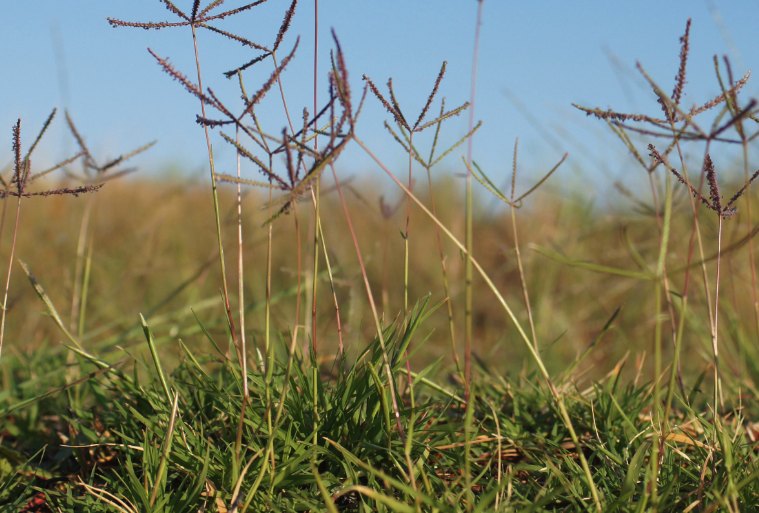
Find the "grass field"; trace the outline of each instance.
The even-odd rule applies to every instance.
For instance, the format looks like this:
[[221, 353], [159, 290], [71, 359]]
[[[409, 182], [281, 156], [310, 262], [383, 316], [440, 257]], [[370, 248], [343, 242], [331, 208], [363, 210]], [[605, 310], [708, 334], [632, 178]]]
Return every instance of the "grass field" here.
[[[445, 64], [421, 113], [406, 118], [392, 91], [364, 76], [365, 90], [351, 90], [338, 34], [332, 38], [332, 62], [314, 64], [331, 82], [331, 95], [267, 132], [256, 118], [256, 105], [264, 95], [278, 96], [290, 55], [289, 19], [296, 13], [293, 1], [270, 48], [248, 40], [246, 35], [219, 34], [262, 52], [258, 63], [273, 73], [261, 89], [245, 89], [244, 68], [219, 83], [242, 102], [231, 108], [199, 83], [201, 70], [177, 70], [155, 53], [158, 66], [199, 101], [198, 123], [206, 129], [208, 175], [178, 180], [127, 176], [133, 152], [109, 163], [92, 154], [68, 113], [47, 120], [67, 127], [78, 142], [77, 153], [51, 170], [35, 169], [31, 157], [46, 129], [14, 125], [12, 164], [3, 175], [0, 261], [8, 264], [0, 330], [0, 511], [234, 512], [251, 511], [475, 511], [734, 512], [759, 510], [758, 457], [759, 302], [753, 245], [757, 199], [751, 161], [758, 106], [738, 94], [747, 80], [732, 76], [729, 61], [714, 61], [723, 94], [689, 111], [681, 106], [689, 47], [689, 21], [672, 94], [666, 93], [640, 69], [659, 99], [648, 113], [634, 115], [577, 106], [611, 130], [637, 163], [643, 186], [631, 192], [619, 184], [615, 204], [596, 204], [583, 183], [568, 183], [563, 160], [523, 190], [524, 179], [495, 185], [467, 146], [479, 127], [470, 116], [470, 133], [453, 148], [418, 148], [415, 134], [440, 131], [451, 116], [469, 116], [477, 94], [465, 105], [447, 106], [436, 97]], [[399, 188], [385, 191], [372, 174], [349, 178], [334, 171], [343, 148], [353, 144], [372, 156], [371, 145], [361, 139], [360, 104], [379, 101], [388, 111], [388, 129], [409, 155], [409, 168], [392, 169], [377, 155], [377, 171], [391, 177]], [[173, 28], [193, 34], [256, 7], [228, 13], [218, 1], [186, 8], [164, 0], [179, 27], [112, 20], [115, 27]], [[215, 169], [211, 142], [228, 145], [259, 174], [226, 175]], [[515, 145], [514, 174], [522, 172]]]

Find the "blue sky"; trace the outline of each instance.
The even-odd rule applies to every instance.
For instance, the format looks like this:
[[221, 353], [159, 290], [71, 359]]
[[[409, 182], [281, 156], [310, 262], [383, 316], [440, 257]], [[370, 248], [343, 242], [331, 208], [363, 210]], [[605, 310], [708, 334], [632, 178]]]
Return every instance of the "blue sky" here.
[[[614, 2], [599, 0], [567, 2], [485, 0], [475, 117], [485, 123], [474, 142], [474, 157], [487, 172], [500, 179], [509, 170], [515, 137], [520, 137], [520, 168], [526, 177], [537, 175], [569, 151], [565, 178], [580, 172], [593, 177], [617, 177], [636, 172], [620, 145], [606, 134], [603, 124], [572, 109], [571, 103], [657, 114], [656, 104], [633, 67], [638, 59], [665, 90], [671, 90], [678, 63], [679, 39], [690, 16], [693, 20], [685, 107], [705, 101], [719, 92], [712, 61], [713, 54], [730, 56], [736, 74], [741, 76], [759, 61], [754, 25], [759, 13], [759, 0]], [[195, 75], [189, 28], [154, 31], [109, 27], [106, 16], [132, 21], [172, 21], [172, 14], [157, 0], [29, 0], [4, 3], [0, 20], [3, 79], [0, 83], [0, 137], [6, 133], [5, 152], [0, 153], [0, 166], [11, 161], [11, 126], [20, 116], [26, 145], [53, 107], [68, 108], [93, 150], [106, 159], [158, 138], [159, 144], [137, 160], [145, 174], [156, 174], [169, 165], [188, 173], [208, 172], [203, 132], [194, 122], [199, 103], [161, 71], [145, 48], [149, 47], [191, 77]], [[361, 74], [369, 75], [385, 92], [384, 85], [392, 75], [401, 107], [413, 119], [424, 104], [443, 60], [447, 60], [449, 69], [440, 91], [450, 107], [468, 101], [477, 2], [473, 0], [321, 0], [320, 5], [320, 97], [326, 98], [326, 67], [332, 43], [329, 30], [334, 27], [345, 52], [354, 94], [362, 90]], [[297, 119], [305, 105], [312, 111], [313, 41], [313, 0], [301, 0], [280, 56], [291, 49], [298, 33], [302, 40], [294, 63], [282, 77], [292, 116]], [[232, 103], [237, 97], [236, 85], [220, 74], [254, 56], [228, 40], [204, 31], [199, 41], [204, 84]], [[290, 0], [270, 0], [267, 4], [217, 26], [270, 46]], [[357, 132], [384, 160], [402, 174], [408, 159], [381, 126], [388, 114], [370, 97]], [[74, 148], [59, 117], [39, 156], [45, 159], [58, 158]], [[272, 91], [257, 111], [269, 131], [277, 134], [286, 125], [277, 91]], [[370, 160], [355, 147], [342, 156], [338, 166], [343, 174], [379, 173]], [[272, 66], [268, 60], [245, 74], [246, 87], [252, 91], [270, 75]], [[467, 132], [467, 116], [459, 116], [444, 126], [444, 141], [452, 142]], [[232, 172], [233, 150], [217, 139], [214, 143], [222, 172]], [[442, 169], [459, 171], [463, 149], [447, 159]], [[755, 96], [758, 77], [745, 88], [744, 96]], [[177, 0], [177, 5], [190, 11], [191, 0]], [[245, 4], [238, 0], [226, 0], [227, 9]]]

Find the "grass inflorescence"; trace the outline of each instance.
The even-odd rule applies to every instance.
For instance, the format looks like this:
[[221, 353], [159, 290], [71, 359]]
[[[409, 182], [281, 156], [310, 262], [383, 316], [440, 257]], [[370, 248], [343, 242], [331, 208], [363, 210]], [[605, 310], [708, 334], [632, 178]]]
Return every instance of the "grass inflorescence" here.
[[[173, 209], [171, 202], [209, 196], [205, 185], [107, 183], [136, 169], [119, 167], [153, 143], [112, 160], [96, 159], [68, 112], [65, 121], [80, 151], [52, 167], [36, 171], [30, 157], [52, 122], [54, 111], [24, 155], [20, 119], [12, 129], [12, 164], [0, 181], [0, 198], [17, 202], [0, 327], [0, 351], [7, 331], [36, 343], [3, 351], [0, 402], [0, 507], [3, 511], [234, 512], [257, 511], [609, 511], [751, 511], [759, 509], [757, 454], [759, 298], [753, 249], [752, 184], [759, 174], [749, 169], [749, 144], [756, 138], [757, 104], [738, 98], [750, 75], [736, 81], [728, 59], [713, 61], [722, 94], [687, 111], [681, 104], [687, 79], [691, 24], [687, 23], [672, 95], [667, 95], [638, 63], [662, 113], [636, 114], [576, 106], [606, 124], [645, 171], [649, 191], [617, 187], [639, 214], [620, 214], [609, 223], [562, 193], [561, 201], [543, 205], [542, 187], [563, 167], [567, 155], [523, 193], [517, 192], [519, 163], [515, 144], [509, 193], [476, 163], [472, 141], [481, 126], [474, 114], [483, 1], [478, 2], [470, 100], [451, 110], [439, 96], [448, 64], [444, 62], [414, 123], [404, 114], [390, 77], [385, 95], [366, 74], [360, 95], [350, 86], [348, 58], [334, 30], [327, 64], [314, 55], [313, 106], [292, 117], [283, 85], [301, 40], [288, 34], [299, 3], [291, 1], [264, 45], [218, 26], [228, 17], [250, 15], [264, 0], [222, 10], [223, 0], [183, 6], [160, 0], [178, 21], [136, 22], [108, 18], [113, 28], [185, 29], [196, 62], [191, 74], [179, 70], [157, 51], [149, 50], [160, 68], [201, 103], [195, 118], [205, 134], [213, 214]], [[71, 209], [76, 220], [73, 269], [54, 281], [41, 236], [20, 222], [21, 204], [51, 196], [31, 217], [38, 226], [51, 209]], [[383, 125], [408, 156], [408, 180], [401, 181], [361, 137], [363, 103], [377, 99], [393, 120]], [[225, 73], [220, 88], [204, 87], [197, 32], [200, 28], [253, 51], [254, 58]], [[334, 166], [349, 144], [363, 150], [398, 187], [400, 200], [370, 197]], [[466, 142], [467, 152], [458, 170], [466, 173], [466, 194], [432, 174]], [[719, 151], [725, 144], [742, 148], [744, 178], [727, 177]], [[470, 115], [466, 135], [442, 148], [443, 124], [465, 111]], [[236, 174], [217, 171], [212, 140], [230, 146], [237, 155]], [[282, 102], [282, 126], [264, 127], [256, 112], [263, 101]], [[487, 194], [508, 206], [508, 216], [475, 211], [475, 195]], [[62, 168], [67, 177], [63, 186], [46, 190], [28, 189], [36, 180]], [[690, 173], [684, 145], [704, 150], [697, 181]], [[420, 165], [427, 174], [427, 191], [415, 192], [414, 169]], [[18, 298], [25, 315], [13, 308], [14, 291], [23, 285], [30, 295]], [[327, 78], [327, 99], [316, 96], [320, 73]], [[179, 284], [166, 279], [165, 266], [183, 272]], [[419, 132], [433, 131], [430, 149], [421, 149]], [[737, 191], [727, 202], [719, 190], [737, 181]], [[229, 240], [236, 240], [236, 266], [228, 265]], [[19, 253], [25, 282], [15, 281], [14, 264]], [[147, 227], [129, 239], [123, 222]], [[250, 90], [252, 69], [269, 77]], [[243, 161], [256, 169], [254, 179], [242, 176]], [[131, 216], [121, 216], [119, 200], [130, 201]], [[157, 219], [186, 229], [161, 231]], [[90, 192], [83, 205], [64, 198]], [[583, 280], [581, 290], [571, 281], [573, 267]], [[390, 237], [395, 222], [401, 222], [400, 239]], [[714, 114], [710, 128], [701, 121], [703, 113]], [[116, 260], [130, 252], [146, 260]], [[113, 189], [107, 209], [99, 198]], [[456, 341], [464, 339], [462, 367]], [[610, 227], [622, 235], [609, 242]], [[132, 264], [139, 272], [118, 274]]]

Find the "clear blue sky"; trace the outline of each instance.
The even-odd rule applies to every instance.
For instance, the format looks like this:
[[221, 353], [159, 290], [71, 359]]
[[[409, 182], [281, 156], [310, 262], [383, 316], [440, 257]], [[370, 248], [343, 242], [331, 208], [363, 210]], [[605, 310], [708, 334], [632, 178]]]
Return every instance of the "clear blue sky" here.
[[[573, 110], [571, 103], [657, 113], [652, 97], [633, 68], [638, 59], [665, 90], [671, 90], [678, 63], [679, 39], [690, 16], [693, 20], [685, 106], [700, 103], [720, 92], [713, 73], [712, 55], [729, 54], [739, 77], [759, 61], [755, 27], [759, 12], [759, 1], [640, 0], [633, 2], [593, 0], [566, 2], [485, 0], [475, 117], [485, 123], [474, 144], [475, 157], [489, 173], [501, 178], [509, 167], [515, 137], [520, 137], [520, 161], [526, 175], [546, 169], [565, 152], [571, 153], [567, 175], [580, 168], [593, 176], [618, 175], [632, 169], [619, 145], [605, 135], [604, 125]], [[161, 71], [145, 48], [150, 47], [192, 78], [195, 72], [189, 28], [154, 31], [109, 27], [106, 16], [132, 21], [174, 20], [159, 0], [29, 0], [4, 3], [0, 20], [3, 78], [0, 82], [0, 135], [5, 141], [0, 166], [11, 161], [11, 126], [20, 116], [27, 146], [52, 107], [68, 107], [91, 147], [102, 157], [115, 156], [156, 138], [160, 143], [137, 161], [146, 173], [155, 173], [170, 162], [192, 174], [207, 169], [203, 131], [193, 122], [199, 103]], [[473, 0], [321, 0], [320, 5], [320, 96], [326, 98], [326, 73], [331, 41], [329, 30], [334, 28], [344, 48], [354, 93], [361, 91], [363, 73], [382, 86], [392, 75], [401, 106], [414, 119], [425, 101], [443, 60], [448, 60], [448, 72], [440, 92], [452, 107], [468, 100], [477, 2]], [[313, 0], [301, 0], [282, 50], [289, 51], [299, 33], [302, 41], [294, 62], [283, 78], [291, 111], [296, 120], [305, 105], [312, 111]], [[202, 31], [199, 43], [205, 84], [232, 103], [237, 97], [236, 84], [220, 75], [255, 55], [224, 38]], [[270, 46], [290, 0], [271, 0], [262, 6], [217, 26]], [[371, 97], [358, 129], [360, 136], [401, 173], [408, 160], [381, 126], [387, 115]], [[258, 111], [268, 130], [277, 134], [284, 126], [281, 102], [273, 90]], [[61, 116], [40, 155], [52, 159], [75, 147], [65, 133]], [[378, 171], [356, 147], [341, 158], [339, 169], [347, 175]], [[270, 75], [269, 60], [246, 73], [246, 86], [252, 91]], [[444, 127], [446, 141], [454, 141], [466, 132], [467, 116], [460, 116]], [[215, 140], [222, 171], [231, 172], [232, 148]], [[758, 75], [743, 92], [747, 97], [756, 94]], [[459, 163], [463, 149], [447, 160], [449, 170]], [[245, 4], [239, 0], [226, 0], [226, 9]], [[190, 11], [191, 0], [177, 0], [177, 5]]]

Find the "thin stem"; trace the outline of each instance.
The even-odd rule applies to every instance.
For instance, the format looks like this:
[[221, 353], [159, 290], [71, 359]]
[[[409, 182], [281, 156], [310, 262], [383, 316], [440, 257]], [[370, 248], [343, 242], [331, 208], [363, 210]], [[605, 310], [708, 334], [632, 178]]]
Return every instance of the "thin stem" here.
[[[242, 370], [243, 388], [243, 395], [235, 445], [235, 456], [237, 461], [238, 469], [241, 461], [241, 456], [242, 438], [245, 414], [249, 393], [247, 365], [247, 354], [245, 332], [244, 286], [243, 249], [242, 212], [242, 200], [241, 183], [238, 181], [237, 188], [238, 237], [238, 302], [239, 312], [241, 353], [242, 357], [240, 362]], [[237, 174], [238, 180], [241, 176], [241, 159], [239, 149], [237, 152]], [[236, 129], [236, 141], [239, 146], [239, 126]]]
[[473, 63], [471, 81], [469, 120], [469, 135], [467, 146], [467, 162], [468, 166], [466, 178], [466, 248], [467, 252], [466, 261], [465, 337], [465, 399], [469, 402], [471, 379], [471, 354], [472, 332], [472, 268], [471, 255], [473, 242], [472, 241], [472, 174], [471, 170], [472, 164], [473, 138], [472, 134], [474, 122], [477, 69], [480, 33], [481, 29], [483, 0], [478, 0], [478, 5], [473, 56]]
[[19, 194], [18, 198], [15, 224], [13, 236], [7, 276], [3, 302], [2, 309], [2, 316], [0, 320], [0, 356], [2, 353], [7, 310], [7, 303], [11, 276], [15, 252], [19, 224], [21, 201], [21, 194]]
[[466, 409], [464, 434], [465, 438], [465, 468], [464, 475], [466, 484], [467, 504], [467, 510], [472, 511], [474, 500], [472, 494], [472, 478], [470, 452], [471, 435], [470, 431], [473, 418], [473, 406], [471, 398], [471, 363], [473, 278], [472, 259], [473, 240], [472, 211], [472, 160], [473, 138], [472, 134], [474, 123], [478, 55], [482, 19], [483, 0], [478, 0], [471, 82], [469, 121], [469, 135], [467, 147], [466, 202], [466, 235], [465, 292], [465, 389]]
[[[407, 195], [407, 211], [406, 224], [404, 238], [405, 253], [404, 270], [404, 325], [408, 318], [408, 295], [409, 273], [409, 233], [411, 209], [411, 197]], [[413, 138], [414, 132], [410, 130], [409, 137], [409, 158], [408, 181], [408, 188], [410, 192], [413, 185], [413, 178], [412, 174], [413, 164]], [[410, 362], [408, 358], [408, 348], [403, 352], [406, 359], [406, 366], [408, 373], [410, 399], [412, 409], [415, 408], [415, 402], [413, 390], [413, 379], [411, 375]], [[413, 478], [413, 472], [409, 464], [409, 469], [412, 485], [415, 490], [415, 484]], [[412, 415], [411, 424], [413, 430], [413, 415]]]
[[338, 338], [338, 345], [341, 356], [341, 370], [344, 370], [343, 366], [345, 354], [345, 350], [342, 337], [342, 329], [340, 316], [339, 305], [336, 293], [336, 289], [333, 277], [332, 270], [328, 254], [322, 227], [320, 219], [319, 222], [318, 227], [320, 234], [320, 238], [322, 246], [322, 250], [324, 255], [325, 263], [330, 281], [333, 298], [335, 306], [336, 319]]
[[[234, 345], [238, 354], [238, 358], [241, 362], [243, 357], [240, 353], [240, 349], [230, 306], [223, 249], [220, 218], [216, 176], [214, 165], [214, 160], [212, 147], [210, 141], [208, 126], [204, 124], [204, 131], [207, 144], [207, 148], [209, 159], [214, 207], [215, 212], [218, 244], [221, 270], [222, 286], [226, 312]], [[199, 90], [203, 91], [201, 71], [197, 41], [195, 23], [191, 24]], [[203, 100], [200, 99], [202, 117], [207, 118]]]
[[668, 387], [664, 413], [664, 421], [668, 423], [675, 386], [676, 370], [679, 366], [679, 364], [685, 320], [687, 314], [688, 296], [683, 293], [679, 324], [676, 339], [676, 344], [674, 353], [671, 373]]
[[512, 226], [512, 230], [514, 238], [514, 246], [517, 258], [518, 268], [520, 277], [520, 281], [530, 326], [533, 343], [536, 351], [539, 350], [534, 322], [528, 290], [520, 252], [517, 232], [515, 208], [513, 202], [510, 207]]
[[[748, 231], [749, 265], [750, 264], [752, 287], [757, 335], [759, 338], [759, 294], [757, 286], [757, 277], [755, 265], [755, 257], [753, 244], [752, 240], [753, 236], [751, 228], [752, 224], [751, 197], [749, 188], [746, 192], [746, 211]], [[743, 144], [743, 152], [744, 170], [747, 184], [750, 180], [748, 157], [748, 147], [747, 142], [744, 137]]]
[[299, 218], [297, 207], [297, 203], [293, 203], [293, 214], [295, 230], [297, 267], [296, 272], [297, 279], [296, 288], [295, 324], [292, 332], [293, 346], [293, 351], [298, 337], [300, 315], [301, 292], [302, 280], [302, 269], [301, 246], [301, 240]]
[[[665, 263], [665, 269], [663, 273], [663, 282], [670, 321], [671, 332], [673, 339], [673, 347], [677, 348], [677, 337], [676, 321], [673, 303]], [[656, 189], [653, 178], [653, 173], [649, 172], [649, 183], [651, 188], [654, 205], [654, 210], [660, 237], [662, 234], [662, 222]], [[676, 370], [682, 384], [681, 370], [678, 363]]]
[[297, 243], [298, 273], [296, 308], [296, 322], [291, 337], [291, 342], [282, 389], [273, 423], [271, 421], [271, 414], [272, 406], [270, 390], [271, 390], [271, 378], [273, 370], [273, 352], [271, 355], [270, 366], [267, 370], [267, 404], [269, 428], [268, 434], [269, 436], [263, 467], [255, 481], [249, 495], [255, 494], [267, 470], [270, 457], [271, 459], [271, 465], [269, 468], [273, 476], [274, 470], [274, 448], [273, 448], [275, 436], [273, 430], [278, 428], [282, 415], [286, 397], [289, 387], [293, 361], [295, 357], [296, 344], [297, 340], [297, 331], [299, 327], [297, 323], [300, 303], [300, 287], [301, 283], [300, 274], [300, 234], [296, 204], [294, 208], [295, 227]]
[[382, 245], [383, 249], [382, 264], [382, 286], [381, 290], [382, 308], [383, 318], [389, 311], [389, 295], [387, 266], [389, 245], [389, 219], [383, 217], [383, 228]]
[[313, 264], [312, 304], [311, 319], [311, 328], [312, 346], [314, 366], [313, 371], [313, 394], [314, 426], [314, 445], [318, 444], [318, 436], [316, 429], [319, 421], [317, 392], [318, 388], [317, 384], [319, 377], [318, 369], [317, 346], [317, 292], [318, 274], [320, 231], [320, 176], [315, 179], [315, 203], [314, 228]]
[[[8, 201], [3, 201], [3, 204], [2, 215], [0, 215], [0, 246], [2, 243], [2, 235], [4, 232]], [[8, 191], [7, 185], [5, 189], [6, 194]], [[7, 193], [6, 196], [7, 198]]]
[[93, 232], [89, 239], [87, 255], [84, 264], [84, 271], [82, 279], [81, 298], [81, 302], [79, 311], [78, 328], [77, 332], [80, 340], [83, 339], [89, 291], [89, 285], [91, 274], [93, 248], [94, 246], [94, 227]]
[[[311, 331], [314, 362], [313, 375], [313, 393], [312, 406], [314, 413], [314, 445], [318, 445], [318, 436], [317, 427], [319, 422], [318, 403], [318, 385], [319, 375], [317, 351], [317, 290], [318, 276], [320, 229], [320, 176], [315, 179], [314, 230], [313, 264], [312, 305]], [[318, 0], [314, 0], [314, 71], [313, 94], [313, 110], [315, 116], [318, 111], [317, 98], [318, 68]], [[314, 152], [318, 154], [318, 136], [314, 136]]]
[[517, 137], [515, 144], [513, 166], [512, 180], [510, 209], [515, 252], [516, 252], [520, 280], [531, 330], [532, 339], [536, 352], [539, 351], [534, 323], [526, 280], [522, 262], [518, 239], [518, 233], [516, 223], [515, 203], [514, 201], [516, 181], [517, 165], [517, 151], [519, 141]]
[[[320, 235], [320, 177], [315, 178], [315, 202], [314, 209], [315, 213], [314, 228], [314, 250], [312, 298], [312, 340], [314, 355], [317, 356], [317, 327], [316, 323], [317, 319], [317, 285], [319, 245]], [[314, 44], [315, 48], [314, 53], [314, 65], [313, 106], [315, 115], [318, 111], [317, 102], [318, 54], [318, 0], [314, 0], [315, 13], [314, 20], [315, 27]], [[314, 136], [314, 152], [318, 154], [318, 136]]]
[[[439, 227], [435, 224], [435, 232], [440, 256], [445, 294], [448, 300], [447, 304], [449, 327], [451, 342], [451, 349], [454, 362], [458, 373], [461, 373], [460, 364], [456, 348], [455, 334], [452, 303], [450, 295], [450, 290], [445, 261], [445, 256], [443, 250]], [[431, 168], [426, 167], [430, 194], [432, 212], [437, 218], [434, 190], [431, 177]]]
[[[673, 305], [666, 268], [663, 273], [664, 283], [674, 338], [674, 353], [671, 378], [666, 401], [664, 422], [668, 424], [674, 383], [675, 371], [678, 378], [681, 389], [684, 393], [680, 362], [681, 339], [683, 334], [684, 323], [683, 319], [687, 310], [687, 296], [690, 279], [690, 264], [693, 254], [694, 235], [697, 235], [701, 254], [702, 267], [705, 284], [708, 292], [708, 285], [701, 241], [700, 229], [698, 223], [698, 210], [695, 198], [689, 194], [690, 203], [694, 216], [690, 237], [687, 260], [688, 266], [685, 277], [682, 295], [683, 300], [680, 323], [676, 333], [675, 330], [675, 318]], [[686, 184], [690, 188], [690, 183], [687, 170], [687, 166], [683, 155], [679, 133], [674, 124], [674, 118], [670, 116], [670, 124]], [[652, 179], [652, 173], [649, 172], [654, 198], [656, 197]], [[656, 207], [656, 218], [661, 230], [658, 207]], [[702, 172], [700, 179], [699, 192], [703, 184], [704, 175]], [[709, 142], [707, 141], [706, 151], [708, 152]], [[707, 291], [707, 302], [709, 301]], [[659, 379], [658, 375], [654, 378]]]
[[[244, 307], [245, 303], [244, 298], [244, 276], [243, 243], [243, 235], [242, 198], [241, 183], [238, 182], [237, 187], [238, 235], [238, 297], [241, 349], [243, 356], [241, 363], [243, 372], [243, 390], [246, 397], [249, 395], [249, 389], [247, 377], [247, 355], [245, 329]], [[237, 152], [237, 178], [241, 179], [241, 158], [239, 150]], [[239, 127], [236, 128], [236, 141], [239, 145]]]
[[[320, 217], [317, 216], [316, 221], [319, 234], [319, 240], [321, 244], [321, 248], [323, 253], [326, 267], [330, 281], [335, 309], [338, 338], [339, 349], [341, 357], [341, 371], [344, 370], [343, 366], [345, 354], [345, 350], [342, 337], [342, 328], [340, 316], [339, 305], [337, 297], [335, 284], [324, 235]], [[313, 189], [310, 191], [315, 210], [317, 208], [316, 203], [317, 199]]]
[[151, 508], [154, 506], [160, 486], [162, 481], [162, 477], [167, 467], [172, 445], [172, 441], [177, 417], [179, 394], [177, 393], [174, 398], [169, 426], [163, 447], [158, 469], [149, 502]]
[[712, 341], [714, 361], [715, 396], [714, 413], [716, 417], [718, 410], [718, 401], [724, 409], [724, 401], [722, 397], [722, 393], [719, 370], [718, 343], [719, 298], [721, 261], [721, 245], [723, 218], [719, 214], [717, 263], [715, 293], [714, 318], [714, 323], [712, 333]]
[[[298, 267], [297, 271], [298, 275], [298, 294], [296, 302], [296, 321], [292, 336], [297, 340], [300, 317], [300, 298], [301, 276], [301, 255], [300, 238], [298, 234]], [[292, 134], [296, 134], [291, 120], [281, 79], [281, 74], [277, 74], [277, 83], [290, 130]], [[273, 52], [272, 55], [273, 63], [276, 70], [278, 65], [277, 63], [276, 56]], [[297, 209], [295, 214], [296, 231], [298, 231]], [[305, 162], [302, 162], [304, 169], [305, 171]]]
[[[407, 210], [406, 223], [404, 237], [404, 257], [405, 255], [404, 264], [404, 320], [408, 310], [408, 294], [409, 272], [409, 232], [411, 209], [411, 198], [407, 196]], [[414, 133], [412, 130], [409, 135], [409, 158], [408, 181], [408, 189], [412, 190], [412, 175], [413, 153], [413, 137]]]
[[[270, 341], [271, 313], [271, 287], [272, 265], [272, 237], [273, 223], [268, 223], [267, 238], [266, 298], [265, 311], [265, 343], [266, 365], [265, 386], [266, 392], [267, 425], [270, 438], [272, 435], [272, 398], [271, 393], [274, 364], [274, 353], [273, 346]], [[273, 188], [269, 187], [269, 207], [268, 218], [271, 218], [273, 211], [272, 203], [273, 195]], [[270, 169], [272, 162], [272, 156], [270, 153], [269, 158]], [[273, 180], [269, 178], [270, 186]], [[274, 464], [272, 455], [272, 466]]]
[[72, 297], [72, 304], [70, 326], [72, 332], [77, 331], [77, 321], [79, 317], [79, 309], [81, 298], [81, 292], [84, 267], [84, 256], [89, 228], [89, 222], [94, 203], [97, 196], [89, 196], [87, 201], [80, 226], [80, 231], [77, 245], [76, 260], [74, 283], [74, 289]]
[[[356, 252], [362, 274], [369, 303], [372, 311], [378, 338], [382, 350], [384, 365], [386, 371], [397, 427], [402, 441], [405, 445], [405, 437], [400, 418], [400, 413], [397, 401], [395, 384], [387, 353], [382, 327], [380, 322], [368, 277], [353, 225], [334, 166], [330, 164], [333, 176], [349, 228]], [[411, 191], [406, 190], [409, 195]]]
[[655, 335], [654, 348], [655, 358], [654, 371], [653, 416], [655, 429], [653, 435], [651, 463], [652, 468], [651, 499], [654, 512], [658, 511], [658, 481], [660, 458], [660, 435], [662, 431], [661, 402], [661, 377], [662, 356], [661, 352], [662, 326], [661, 307], [663, 278], [666, 272], [666, 257], [670, 232], [672, 204], [672, 177], [667, 173], [666, 178], [666, 189], [664, 218], [661, 227], [660, 246], [654, 291], [655, 297]]

